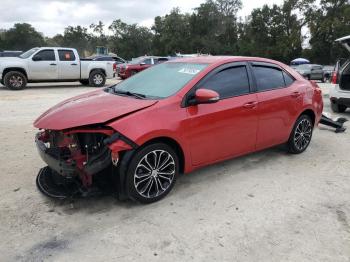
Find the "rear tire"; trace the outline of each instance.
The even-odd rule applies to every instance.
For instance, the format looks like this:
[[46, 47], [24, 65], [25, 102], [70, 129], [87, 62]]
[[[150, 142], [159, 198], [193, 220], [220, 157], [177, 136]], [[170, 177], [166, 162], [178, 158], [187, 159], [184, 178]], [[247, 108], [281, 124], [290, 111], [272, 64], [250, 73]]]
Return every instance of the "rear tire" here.
[[6, 73], [4, 77], [4, 83], [5, 87], [11, 90], [21, 90], [25, 88], [27, 84], [27, 80], [26, 76], [22, 73], [18, 71], [11, 71], [7, 73]]
[[288, 149], [289, 152], [293, 154], [299, 154], [305, 151], [309, 145], [311, 141], [312, 137], [313, 127], [314, 124], [310, 116], [306, 115], [301, 115], [297, 120], [294, 126], [289, 139], [287, 143]]
[[132, 199], [146, 204], [155, 202], [160, 200], [166, 196], [170, 192], [174, 185], [179, 172], [179, 163], [178, 156], [172, 148], [166, 144], [162, 143], [154, 143], [146, 146], [136, 151], [129, 164], [126, 174], [126, 191], [128, 196]]
[[89, 80], [89, 85], [95, 87], [102, 87], [104, 86], [106, 81], [106, 77], [102, 71], [100, 70], [94, 70], [90, 73]]
[[331, 100], [331, 108], [333, 112], [337, 113], [341, 113], [346, 112], [344, 111], [348, 108], [344, 105], [341, 105], [335, 102], [332, 102]]

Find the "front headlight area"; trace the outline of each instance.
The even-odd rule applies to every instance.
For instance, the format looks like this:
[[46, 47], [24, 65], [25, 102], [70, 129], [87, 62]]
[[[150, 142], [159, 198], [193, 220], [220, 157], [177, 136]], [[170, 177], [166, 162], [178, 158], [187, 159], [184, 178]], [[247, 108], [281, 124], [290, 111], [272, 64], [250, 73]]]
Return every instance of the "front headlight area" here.
[[113, 129], [105, 128], [83, 128], [63, 131], [47, 130], [43, 130], [36, 135], [36, 144], [40, 155], [44, 162], [54, 171], [65, 178], [79, 177], [84, 187], [89, 187], [92, 183], [92, 176], [98, 174], [112, 165], [118, 166], [119, 160], [120, 152], [132, 149], [133, 143]]

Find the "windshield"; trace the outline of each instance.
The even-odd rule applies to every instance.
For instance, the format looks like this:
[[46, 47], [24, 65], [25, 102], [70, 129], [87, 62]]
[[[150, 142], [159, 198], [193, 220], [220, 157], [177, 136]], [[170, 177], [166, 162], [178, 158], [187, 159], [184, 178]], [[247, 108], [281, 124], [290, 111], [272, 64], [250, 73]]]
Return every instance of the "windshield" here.
[[118, 84], [114, 87], [115, 92], [125, 92], [136, 93], [145, 97], [146, 98], [166, 98], [176, 93], [186, 84], [205, 68], [209, 65], [205, 64], [180, 63], [164, 63], [145, 70], [122, 82]]
[[24, 59], [28, 58], [37, 51], [40, 49], [38, 48], [34, 48], [32, 49], [31, 49], [20, 55], [19, 57]]

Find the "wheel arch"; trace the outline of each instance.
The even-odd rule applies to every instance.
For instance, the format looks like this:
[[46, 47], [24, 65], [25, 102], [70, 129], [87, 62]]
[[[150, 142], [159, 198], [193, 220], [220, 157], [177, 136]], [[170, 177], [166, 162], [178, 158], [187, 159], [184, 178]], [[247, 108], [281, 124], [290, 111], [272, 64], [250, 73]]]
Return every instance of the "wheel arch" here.
[[3, 78], [8, 72], [17, 71], [23, 73], [28, 80], [28, 76], [27, 73], [25, 69], [20, 67], [8, 67], [10, 68], [5, 68], [3, 71]]
[[94, 68], [90, 70], [89, 75], [90, 76], [92, 72], [97, 71], [101, 71], [104, 75], [105, 76], [106, 76], [106, 72], [105, 69], [101, 68]]
[[306, 115], [310, 117], [313, 122], [313, 126], [314, 124], [315, 126], [316, 116], [315, 112], [311, 109], [307, 109], [305, 110], [299, 115], [297, 119], [301, 116], [304, 115]]
[[180, 173], [184, 173], [185, 169], [185, 157], [183, 149], [178, 141], [170, 137], [164, 136], [160, 136], [162, 137], [156, 137], [149, 140], [142, 144], [141, 147], [143, 147], [150, 144], [159, 143], [163, 143], [169, 145], [176, 153], [179, 159], [180, 169]]

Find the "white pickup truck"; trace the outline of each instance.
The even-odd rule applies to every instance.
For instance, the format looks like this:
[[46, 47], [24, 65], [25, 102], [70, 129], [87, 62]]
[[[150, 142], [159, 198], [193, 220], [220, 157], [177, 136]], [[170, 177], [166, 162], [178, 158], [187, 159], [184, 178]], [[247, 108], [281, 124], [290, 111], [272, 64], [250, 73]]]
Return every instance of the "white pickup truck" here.
[[113, 78], [114, 76], [113, 62], [109, 61], [93, 61], [89, 59], [80, 59], [76, 49], [57, 47], [42, 47], [38, 48], [33, 48], [17, 57], [0, 58], [0, 80], [3, 85], [12, 90], [19, 90], [25, 88], [28, 82], [58, 82], [79, 81], [84, 85], [88, 85], [98, 87], [104, 86], [107, 78]]

